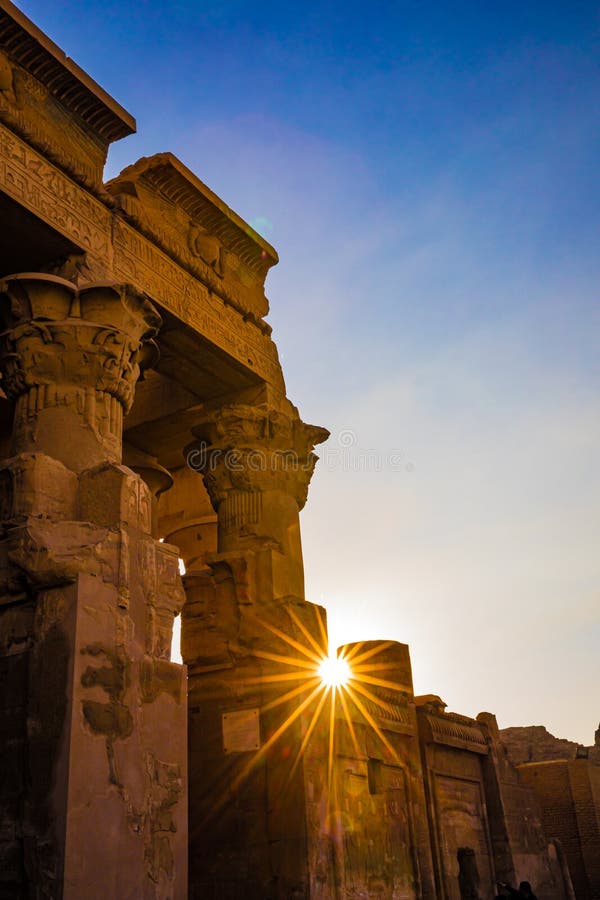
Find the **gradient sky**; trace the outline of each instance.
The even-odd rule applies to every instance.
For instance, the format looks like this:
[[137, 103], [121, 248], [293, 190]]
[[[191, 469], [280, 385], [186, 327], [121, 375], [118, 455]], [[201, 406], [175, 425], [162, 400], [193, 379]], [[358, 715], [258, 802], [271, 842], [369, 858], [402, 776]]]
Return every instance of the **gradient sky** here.
[[289, 391], [305, 419], [331, 429], [302, 519], [308, 598], [326, 605], [335, 642], [384, 637], [410, 643], [416, 693], [439, 693], [452, 709], [471, 715], [483, 709], [496, 712], [500, 725], [544, 724], [557, 735], [591, 744], [600, 716], [600, 426], [599, 185], [600, 9], [595, 2], [332, 2], [159, 2], [155, 0], [20, 0], [20, 8], [137, 118], [139, 133], [111, 148], [107, 177], [144, 155], [170, 149], [278, 248], [282, 262], [268, 277], [271, 316]]

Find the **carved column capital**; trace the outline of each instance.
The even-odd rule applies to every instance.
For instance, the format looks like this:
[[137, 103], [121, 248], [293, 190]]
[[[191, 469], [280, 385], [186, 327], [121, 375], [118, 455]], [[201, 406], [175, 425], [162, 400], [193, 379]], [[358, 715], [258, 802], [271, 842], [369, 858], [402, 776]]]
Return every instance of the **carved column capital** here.
[[[52, 439], [51, 455], [61, 458], [60, 447], [56, 455], [56, 438], [63, 442], [77, 440], [77, 433], [65, 434], [65, 428], [87, 429], [103, 452], [93, 455], [91, 462], [120, 458], [123, 415], [130, 409], [140, 371], [153, 352], [153, 337], [160, 327], [161, 319], [149, 300], [121, 284], [92, 284], [80, 288], [57, 276], [28, 273], [8, 277], [0, 281], [0, 364], [3, 390], [16, 404], [13, 452], [49, 450], [43, 443], [51, 426], [56, 433]], [[80, 436], [89, 453], [88, 441]]]
[[192, 430], [198, 440], [186, 447], [188, 465], [201, 473], [215, 509], [237, 492], [262, 494], [271, 491], [280, 491], [294, 498], [299, 510], [305, 505], [309, 485], [318, 457], [313, 451], [315, 445], [327, 439], [329, 432], [324, 428], [306, 424], [298, 418], [263, 405], [232, 404], [208, 413], [204, 421]]
[[[304, 585], [299, 520], [299, 511], [306, 501], [309, 483], [317, 460], [312, 448], [329, 437], [326, 429], [305, 424], [300, 420], [294, 407], [289, 403], [278, 409], [269, 404], [251, 405], [236, 403], [209, 412], [193, 430], [197, 440], [187, 448], [188, 465], [203, 475], [205, 485], [218, 518], [218, 553], [263, 553], [271, 558], [266, 567], [279, 574], [273, 577], [271, 595], [303, 597]], [[264, 600], [270, 592], [261, 588], [261, 596]]]

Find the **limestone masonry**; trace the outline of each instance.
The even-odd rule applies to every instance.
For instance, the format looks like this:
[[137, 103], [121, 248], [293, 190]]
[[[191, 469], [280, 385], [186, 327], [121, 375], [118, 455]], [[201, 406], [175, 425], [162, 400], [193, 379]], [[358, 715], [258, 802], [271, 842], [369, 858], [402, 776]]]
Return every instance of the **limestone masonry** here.
[[[326, 429], [304, 423], [288, 397], [266, 313], [265, 278], [278, 253], [169, 152], [138, 160], [105, 185], [102, 175], [109, 144], [135, 131], [135, 120], [7, 0], [0, 0], [0, 863], [0, 898], [92, 900], [347, 900], [351, 898], [493, 900], [499, 882], [531, 881], [539, 900], [600, 898], [598, 827], [600, 788], [593, 753], [548, 763], [520, 749], [512, 763], [491, 713], [473, 719], [447, 711], [439, 696], [414, 697], [408, 646], [390, 641], [364, 642], [342, 648], [351, 679], [337, 689], [324, 684], [319, 668], [327, 653], [326, 612], [305, 599], [299, 519]], [[181, 614], [183, 666], [171, 661], [173, 622]]]

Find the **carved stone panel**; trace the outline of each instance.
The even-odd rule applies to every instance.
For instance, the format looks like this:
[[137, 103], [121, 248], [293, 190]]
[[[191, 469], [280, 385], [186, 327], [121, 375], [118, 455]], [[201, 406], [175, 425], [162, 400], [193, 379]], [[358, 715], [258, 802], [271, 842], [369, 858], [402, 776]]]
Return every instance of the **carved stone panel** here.
[[461, 850], [472, 850], [473, 854], [462, 855], [469, 860], [469, 875], [477, 894], [470, 895], [481, 900], [490, 900], [495, 894], [493, 890], [493, 864], [488, 835], [487, 821], [481, 782], [437, 774], [434, 781], [442, 862], [447, 900], [463, 900], [459, 879], [461, 872]]
[[350, 770], [346, 771], [343, 788], [344, 856], [344, 879], [347, 896], [361, 896], [391, 900], [411, 900], [416, 897], [416, 879], [414, 870], [409, 801], [405, 773], [398, 767], [382, 765], [380, 781], [375, 790], [369, 783], [365, 774]]
[[110, 227], [111, 215], [108, 209], [91, 194], [84, 190], [48, 159], [3, 125], [0, 120], [0, 189], [68, 238], [81, 249], [104, 261], [108, 272], [110, 251]]

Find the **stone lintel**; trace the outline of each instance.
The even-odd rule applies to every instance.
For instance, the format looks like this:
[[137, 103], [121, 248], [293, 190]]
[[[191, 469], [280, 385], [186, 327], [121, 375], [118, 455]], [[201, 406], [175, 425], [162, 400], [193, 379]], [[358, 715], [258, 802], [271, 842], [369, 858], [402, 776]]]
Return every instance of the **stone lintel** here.
[[63, 106], [79, 118], [106, 144], [135, 133], [136, 127], [135, 119], [19, 10], [10, 0], [0, 0], [0, 44], [16, 62], [38, 79]]

